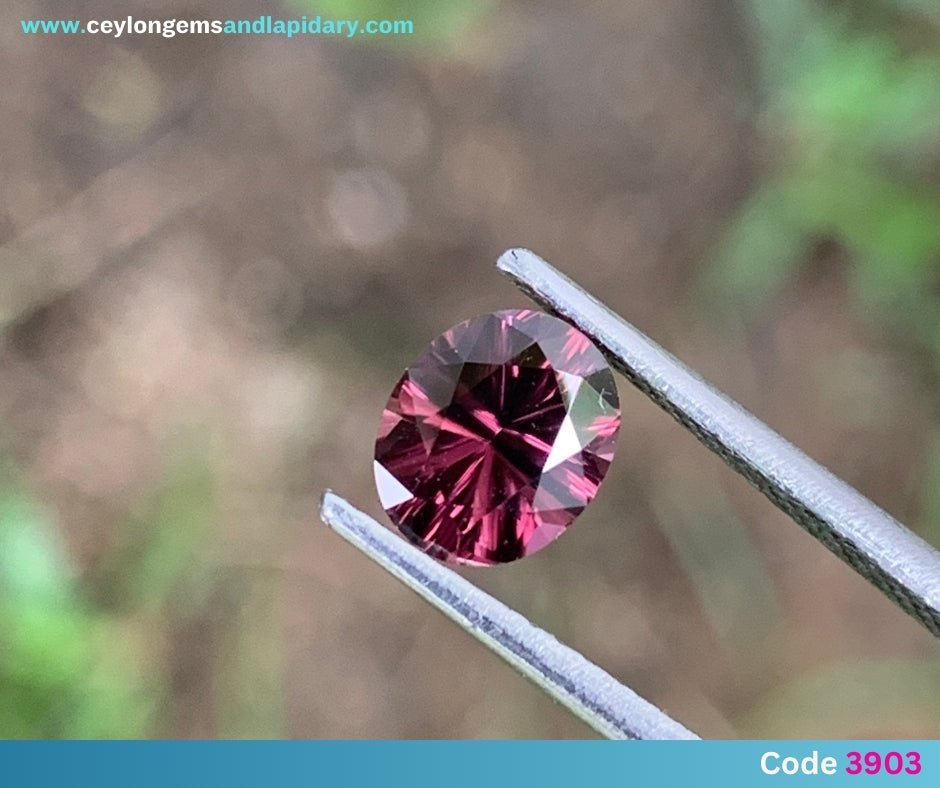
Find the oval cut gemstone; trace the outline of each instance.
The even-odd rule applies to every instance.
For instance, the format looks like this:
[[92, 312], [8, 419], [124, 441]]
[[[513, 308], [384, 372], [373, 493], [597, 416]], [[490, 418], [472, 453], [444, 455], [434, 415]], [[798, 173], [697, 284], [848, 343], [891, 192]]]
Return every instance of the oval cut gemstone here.
[[539, 550], [558, 537], [594, 497], [612, 459], [620, 420], [619, 400], [612, 372], [597, 347], [579, 330], [558, 318], [528, 310], [506, 310], [464, 321], [435, 339], [422, 357], [406, 371], [393, 390], [384, 411], [376, 443], [374, 470], [381, 503], [399, 529], [412, 541], [437, 558], [456, 563], [487, 565], [511, 561]]

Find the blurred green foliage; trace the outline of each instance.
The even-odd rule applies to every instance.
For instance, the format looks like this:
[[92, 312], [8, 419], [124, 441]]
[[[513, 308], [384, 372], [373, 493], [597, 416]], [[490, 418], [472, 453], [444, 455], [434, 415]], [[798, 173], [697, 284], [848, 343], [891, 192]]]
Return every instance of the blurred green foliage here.
[[[752, 53], [757, 65], [758, 107], [747, 108], [755, 116], [762, 145], [762, 167], [758, 182], [730, 224], [707, 276], [707, 288], [748, 322], [760, 320], [769, 307], [814, 260], [821, 243], [839, 248], [851, 302], [863, 325], [903, 353], [927, 360], [929, 386], [940, 380], [940, 52], [940, 4], [933, 0], [870, 0], [864, 3], [829, 0], [738, 0], [749, 29]], [[779, 684], [734, 723], [754, 736], [902, 736], [932, 724], [938, 700], [938, 661], [879, 660], [828, 664]], [[936, 432], [923, 459], [927, 470], [917, 480], [924, 490], [921, 528], [935, 543], [940, 535], [940, 433]]]
[[778, 4], [747, 0], [741, 5], [751, 23], [764, 98], [762, 125], [774, 158], [762, 182], [740, 211], [721, 247], [714, 278], [727, 294], [756, 313], [789, 281], [816, 242], [833, 239], [849, 253], [851, 285], [860, 307], [876, 311], [895, 328], [931, 348], [940, 362], [940, 306], [936, 290], [940, 252], [940, 200], [934, 168], [926, 165], [940, 156], [940, 36], [903, 36], [905, 14], [914, 14], [908, 25], [920, 20], [920, 3], [891, 1], [848, 5], [801, 0]]
[[[936, 175], [940, 154], [940, 5], [930, 0], [876, 0], [860, 3], [789, 0], [781, 3], [741, 0], [740, 7], [752, 30], [751, 42], [758, 65], [762, 104], [758, 113], [769, 160], [760, 182], [729, 227], [709, 276], [709, 285], [747, 318], [757, 317], [810, 260], [818, 243], [835, 242], [848, 258], [846, 273], [855, 308], [886, 338], [932, 360], [934, 379], [940, 372], [940, 184]], [[940, 455], [930, 452], [925, 490], [940, 488]], [[925, 501], [925, 528], [940, 536], [936, 507]]]
[[356, 40], [376, 44], [406, 48], [411, 53], [424, 48], [432, 49], [439, 55], [459, 53], [457, 45], [480, 20], [497, 5], [498, 0], [476, 0], [469, 2], [462, 0], [288, 0], [289, 5], [308, 16], [319, 14], [327, 18], [338, 19], [355, 19], [363, 23], [369, 20], [410, 20], [414, 22], [414, 34], [405, 36], [359, 36]]
[[115, 622], [85, 603], [70, 573], [57, 532], [23, 493], [7, 488], [0, 493], [0, 696], [0, 736], [7, 738], [92, 737], [131, 737], [143, 735], [153, 708], [137, 665], [113, 647], [125, 636]]
[[213, 574], [195, 560], [212, 508], [211, 479], [201, 463], [184, 462], [170, 468], [155, 494], [140, 506], [139, 514], [121, 528], [123, 539], [108, 555], [98, 581], [77, 582], [59, 529], [8, 475], [0, 480], [0, 738], [135, 738], [159, 733], [159, 706], [167, 690], [168, 678], [160, 663], [158, 643], [166, 627], [193, 614], [206, 602]]

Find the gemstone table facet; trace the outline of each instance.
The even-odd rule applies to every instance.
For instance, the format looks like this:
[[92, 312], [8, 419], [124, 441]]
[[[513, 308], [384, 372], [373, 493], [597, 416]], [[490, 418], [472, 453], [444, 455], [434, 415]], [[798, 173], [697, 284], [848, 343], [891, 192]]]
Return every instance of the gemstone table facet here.
[[528, 310], [506, 310], [464, 321], [435, 339], [422, 357], [406, 371], [394, 389], [384, 410], [376, 443], [374, 470], [381, 503], [395, 524], [409, 539], [436, 557], [450, 562], [478, 565], [504, 563], [535, 552], [558, 537], [594, 497], [612, 459], [620, 418], [618, 395], [611, 370], [599, 350], [579, 330], [558, 318]]

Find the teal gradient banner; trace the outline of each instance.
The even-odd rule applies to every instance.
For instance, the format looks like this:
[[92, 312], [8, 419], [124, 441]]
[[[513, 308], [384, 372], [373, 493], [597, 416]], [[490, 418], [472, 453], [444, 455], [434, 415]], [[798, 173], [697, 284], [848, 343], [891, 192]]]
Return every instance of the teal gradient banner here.
[[39, 786], [84, 785], [144, 788], [174, 786], [233, 786], [276, 785], [331, 786], [485, 788], [532, 786], [734, 786], [779, 785], [863, 786], [871, 784], [937, 786], [940, 773], [940, 741], [739, 741], [687, 742], [482, 742], [368, 742], [0, 742], [0, 756], [5, 784]]

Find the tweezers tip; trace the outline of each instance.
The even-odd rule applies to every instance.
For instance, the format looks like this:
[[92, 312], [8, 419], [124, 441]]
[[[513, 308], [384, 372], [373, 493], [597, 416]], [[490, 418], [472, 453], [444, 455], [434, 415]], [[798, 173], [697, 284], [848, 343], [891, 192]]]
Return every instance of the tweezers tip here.
[[341, 503], [342, 499], [338, 496], [328, 487], [320, 496], [319, 513], [320, 518], [327, 526], [333, 527], [332, 519], [332, 514]]
[[499, 258], [496, 263], [497, 269], [505, 273], [512, 273], [520, 271], [524, 266], [526, 259], [540, 259], [531, 250], [521, 247], [517, 247], [506, 250]]

